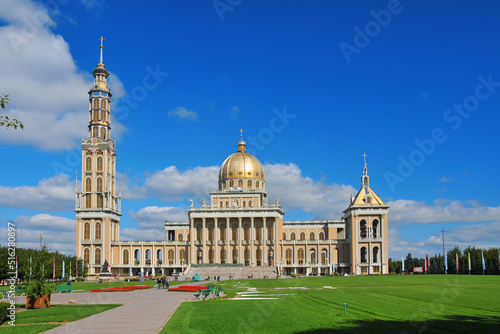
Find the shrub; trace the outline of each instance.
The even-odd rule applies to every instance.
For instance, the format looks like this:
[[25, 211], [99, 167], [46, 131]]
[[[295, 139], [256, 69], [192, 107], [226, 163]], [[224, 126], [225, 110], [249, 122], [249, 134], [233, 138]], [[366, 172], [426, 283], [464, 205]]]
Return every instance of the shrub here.
[[12, 304], [8, 303], [3, 302], [5, 303], [0, 303], [0, 326], [7, 318], [7, 316], [9, 313], [8, 307]]

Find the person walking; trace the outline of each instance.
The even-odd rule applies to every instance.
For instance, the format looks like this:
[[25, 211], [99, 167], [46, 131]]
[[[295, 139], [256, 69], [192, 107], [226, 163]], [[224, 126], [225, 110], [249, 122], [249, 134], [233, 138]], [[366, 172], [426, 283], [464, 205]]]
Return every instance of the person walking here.
[[165, 278], [166, 282], [167, 290], [169, 289], [169, 281], [168, 277]]
[[159, 276], [157, 279], [158, 289], [160, 289], [161, 282], [161, 278]]
[[163, 276], [161, 277], [162, 289], [165, 289], [165, 277]]

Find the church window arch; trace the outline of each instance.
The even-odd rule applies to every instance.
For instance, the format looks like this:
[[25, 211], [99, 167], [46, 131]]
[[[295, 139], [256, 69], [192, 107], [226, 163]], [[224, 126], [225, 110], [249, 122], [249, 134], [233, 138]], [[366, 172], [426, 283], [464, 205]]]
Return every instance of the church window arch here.
[[321, 252], [321, 264], [327, 264], [327, 260], [328, 256], [327, 257], [328, 252], [327, 249], [323, 248]]
[[232, 254], [233, 260], [233, 264], [237, 264], [238, 262], [238, 250], [237, 248], [233, 248]]
[[374, 248], [373, 246], [372, 257], [373, 257], [372, 260], [373, 263], [379, 263], [379, 248], [380, 247], [376, 246]]
[[300, 234], [300, 240], [305, 240], [305, 233], [303, 232], [301, 233]]
[[211, 223], [209, 224], [208, 225], [208, 240], [210, 241], [214, 241], [214, 225], [215, 224]]
[[242, 202], [243, 208], [246, 208], [246, 201], [244, 201]]
[[101, 109], [107, 109], [107, 105], [106, 100], [102, 99], [101, 102]]
[[93, 108], [98, 108], [99, 106], [99, 100], [98, 99], [94, 99], [93, 104]]
[[290, 240], [296, 240], [296, 236], [294, 232], [292, 232], [290, 236]]
[[252, 188], [252, 180], [248, 180], [247, 182], [247, 186], [248, 188]]
[[231, 226], [232, 232], [232, 240], [235, 241], [238, 239], [238, 225], [235, 223], [234, 222]]
[[100, 222], [96, 222], [95, 227], [95, 239], [97, 240], [101, 240], [101, 224]]
[[367, 225], [366, 220], [362, 219], [360, 222], [360, 238], [362, 238], [362, 239], [367, 237]]
[[286, 249], [285, 253], [286, 263], [287, 265], [291, 265], [292, 263], [292, 251], [289, 247], [288, 249]]
[[221, 264], [225, 264], [226, 262], [226, 252], [225, 248], [222, 248], [220, 251], [220, 262]]
[[283, 232], [282, 237], [283, 240], [286, 240], [286, 234], [287, 233]]
[[263, 223], [260, 222], [256, 223], [255, 228], [256, 235], [255, 240], [262, 240], [262, 224]]
[[135, 249], [134, 252], [134, 256], [135, 264], [140, 264], [141, 262], [141, 251], [139, 249]]
[[85, 196], [85, 207], [87, 208], [91, 208], [91, 196], [92, 195], [88, 194], [86, 195]]
[[378, 219], [374, 219], [372, 222], [372, 230], [373, 238], [379, 238], [380, 236], [379, 225], [379, 221]]
[[249, 239], [250, 241], [250, 224], [248, 223], [244, 223], [243, 230], [244, 228], [244, 240], [248, 241]]
[[319, 239], [321, 240], [325, 240], [325, 236], [324, 232], [320, 232], [319, 235]]
[[315, 240], [315, 236], [314, 232], [311, 232], [310, 235], [310, 240]]
[[224, 206], [223, 201], [220, 201], [220, 208], [224, 208]]
[[273, 240], [274, 238], [274, 234], [273, 223], [271, 222], [267, 224], [267, 240]]
[[85, 191], [87, 192], [91, 192], [91, 179], [89, 176], [87, 179], [86, 177], [85, 186]]
[[234, 181], [232, 180], [230, 180], [229, 185], [230, 188], [234, 187]]
[[255, 187], [258, 188], [259, 188], [260, 183], [258, 182], [260, 181], [256, 181], [256, 183]]
[[219, 231], [220, 233], [220, 238], [218, 238], [222, 241], [226, 241], [226, 224], [221, 224], [220, 227]]
[[85, 264], [89, 264], [90, 254], [90, 250], [87, 248], [85, 248], [84, 251], [84, 262]]
[[300, 265], [304, 264], [304, 250], [303, 248], [299, 248], [297, 253], [298, 263]]
[[243, 180], [238, 180], [238, 187], [241, 187], [239, 188], [243, 187]]
[[147, 264], [151, 264], [151, 251], [150, 249], [146, 249], [145, 254], [146, 265]]
[[101, 250], [100, 248], [96, 248], [95, 251], [95, 259], [94, 264], [101, 264], [102, 261], [101, 256]]
[[98, 129], [99, 131], [98, 127], [93, 127], [93, 129], [92, 133], [93, 137], [98, 137]]
[[181, 249], [179, 252], [179, 256], [181, 264], [185, 264], [186, 262], [186, 257], [185, 255], [186, 253], [184, 249]]
[[367, 263], [367, 249], [364, 245], [362, 248], [361, 246], [360, 255], [360, 262], [363, 263]]
[[229, 203], [227, 200], [225, 203], [225, 207], [228, 208], [229, 207]]
[[196, 226], [196, 239], [197, 241], [201, 241], [202, 239], [202, 224], [200, 223], [199, 222]]
[[169, 251], [168, 249], [168, 263], [169, 265], [173, 265], [174, 264], [174, 260], [175, 256], [174, 250], [170, 249]]
[[310, 263], [316, 263], [316, 253], [315, 249], [310, 249]]
[[180, 233], [178, 235], [178, 241], [183, 241], [183, 235], [184, 234]]
[[97, 197], [97, 207], [99, 208], [103, 208], [103, 196], [102, 194], [98, 194]]
[[86, 160], [86, 171], [91, 171], [92, 167], [92, 161], [91, 157], [87, 157]]
[[122, 261], [124, 265], [130, 264], [129, 263], [129, 252], [126, 248], [124, 251], [123, 249], [123, 256]]
[[108, 138], [106, 136], [106, 130], [103, 126], [100, 131], [101, 133], [100, 137], [103, 139], [104, 139]]
[[85, 222], [84, 225], [84, 240], [89, 240], [90, 238], [90, 224], [89, 222]]
[[98, 157], [97, 160], [97, 169], [98, 171], [102, 171], [103, 169], [103, 159], [102, 157]]
[[156, 252], [156, 263], [159, 265], [163, 264], [163, 251], [162, 249], [158, 249]]
[[97, 177], [97, 190], [98, 192], [102, 192], [103, 190], [103, 180], [100, 176], [98, 179]]
[[214, 251], [213, 247], [210, 247], [208, 253], [208, 259], [209, 263], [214, 263]]

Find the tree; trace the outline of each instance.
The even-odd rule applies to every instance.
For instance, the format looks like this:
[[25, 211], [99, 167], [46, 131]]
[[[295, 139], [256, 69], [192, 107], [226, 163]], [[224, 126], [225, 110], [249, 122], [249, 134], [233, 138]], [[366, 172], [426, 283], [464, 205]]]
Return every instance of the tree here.
[[[47, 243], [43, 243], [43, 238], [44, 237], [40, 236], [40, 251], [38, 252], [33, 260], [32, 274], [30, 278], [30, 282], [27, 287], [27, 296], [28, 296], [36, 300], [39, 297], [43, 295], [49, 295], [53, 288], [46, 282], [46, 278], [43, 271], [43, 267], [49, 258], [49, 250], [46, 244]], [[49, 270], [45, 270], [45, 274], [46, 272]]]
[[[19, 128], [24, 129], [24, 126], [22, 122], [16, 119], [10, 118], [8, 116], [0, 115], [0, 127], [3, 126], [7, 128], [11, 127], [15, 129]], [[0, 108], [5, 109], [7, 104], [9, 103], [9, 96], [4, 94], [3, 96], [0, 96]]]

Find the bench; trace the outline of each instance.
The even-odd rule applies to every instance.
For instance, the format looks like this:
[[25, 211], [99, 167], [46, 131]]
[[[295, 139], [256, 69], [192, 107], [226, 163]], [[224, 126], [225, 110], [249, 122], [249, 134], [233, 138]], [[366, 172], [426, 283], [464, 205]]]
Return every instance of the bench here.
[[197, 300], [201, 294], [201, 290], [197, 290], [199, 291], [195, 294], [194, 295], [196, 298]]
[[221, 295], [221, 293], [222, 295], [224, 291], [224, 287], [220, 288], [219, 288], [216, 293], [216, 295], [217, 297]]
[[202, 290], [201, 293], [205, 298], [209, 296], [212, 292], [212, 290], [208, 289], [204, 289], [206, 290]]
[[17, 296], [18, 294], [22, 296], [26, 294], [26, 288], [25, 286], [21, 287], [16, 286], [15, 288], [15, 292]]
[[8, 294], [6, 289], [2, 289], [2, 299], [6, 299], [8, 298]]
[[65, 292], [70, 292], [74, 291], [74, 290], [71, 285], [58, 285], [56, 286], [56, 290], [58, 293]]

